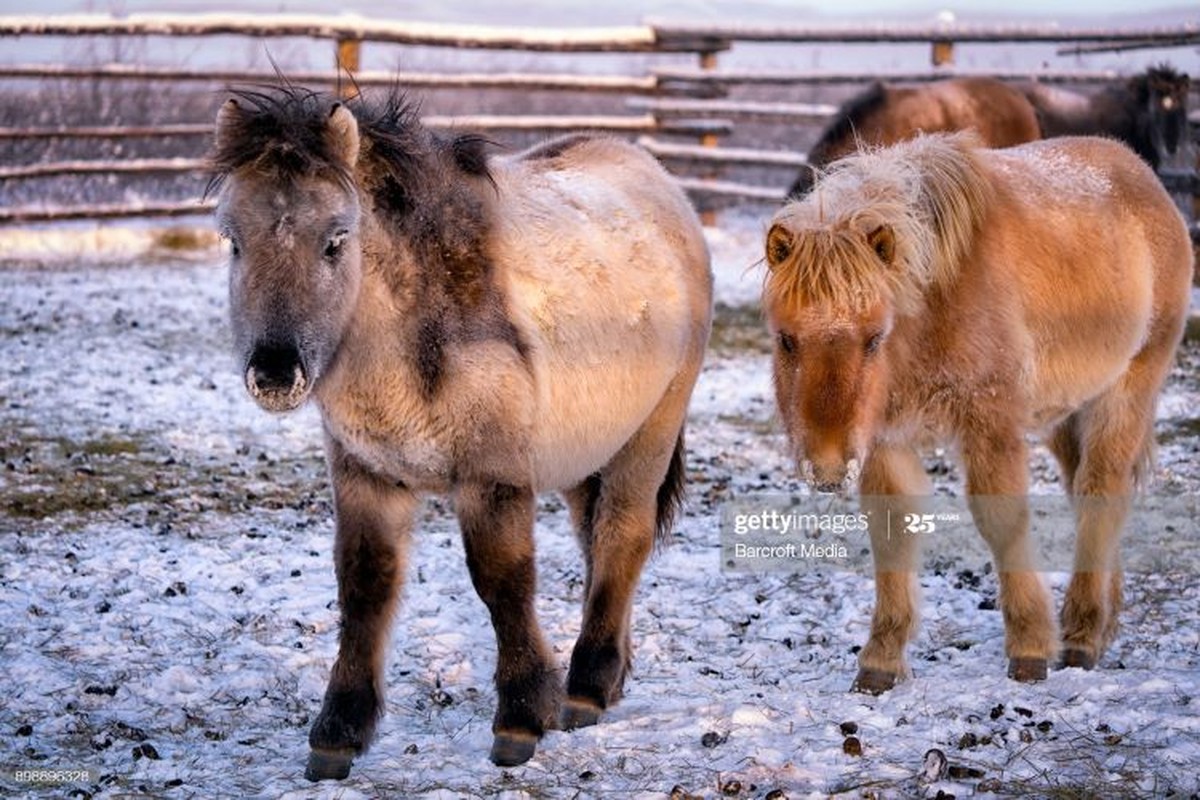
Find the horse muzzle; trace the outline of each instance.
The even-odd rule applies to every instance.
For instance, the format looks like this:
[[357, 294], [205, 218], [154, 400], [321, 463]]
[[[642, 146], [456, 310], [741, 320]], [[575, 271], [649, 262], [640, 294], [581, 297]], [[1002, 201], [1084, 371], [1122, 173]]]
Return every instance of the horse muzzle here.
[[278, 413], [293, 410], [301, 405], [309, 394], [310, 382], [300, 354], [296, 347], [291, 345], [259, 345], [254, 348], [248, 361], [244, 377], [246, 388], [257, 404], [265, 410]]
[[851, 490], [857, 482], [861, 473], [860, 459], [852, 458], [844, 462], [816, 462], [806, 459], [800, 462], [801, 477], [816, 491], [823, 493], [845, 493]]

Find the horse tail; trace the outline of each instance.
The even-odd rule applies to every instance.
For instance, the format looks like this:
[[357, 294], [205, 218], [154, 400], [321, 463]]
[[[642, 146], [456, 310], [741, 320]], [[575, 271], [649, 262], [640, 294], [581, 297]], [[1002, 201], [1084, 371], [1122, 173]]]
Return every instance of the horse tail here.
[[670, 538], [675, 517], [681, 507], [685, 488], [686, 467], [683, 430], [681, 429], [676, 441], [666, 474], [658, 490], [655, 535], [655, 541], [658, 546], [663, 546]]

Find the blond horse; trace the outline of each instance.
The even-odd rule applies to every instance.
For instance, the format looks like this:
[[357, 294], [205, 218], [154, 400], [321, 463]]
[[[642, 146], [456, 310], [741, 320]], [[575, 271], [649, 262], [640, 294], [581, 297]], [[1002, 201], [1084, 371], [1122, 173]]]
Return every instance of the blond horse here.
[[[1154, 405], [1181, 336], [1189, 300], [1192, 254], [1185, 224], [1150, 169], [1123, 145], [1099, 138], [1061, 138], [1000, 150], [986, 150], [966, 134], [928, 136], [838, 161], [807, 197], [778, 211], [766, 236], [765, 313], [776, 340], [773, 372], [779, 410], [801, 472], [820, 490], [839, 490], [856, 477], [865, 503], [907, 508], [931, 491], [916, 448], [931, 437], [958, 445], [972, 514], [997, 563], [1010, 677], [1041, 680], [1061, 647], [1062, 664], [1092, 668], [1116, 632], [1122, 582], [1118, 541], [1137, 481], [1152, 459]], [[854, 689], [882, 692], [909, 674], [904, 650], [917, 625], [916, 537], [888, 537], [872, 513], [871, 540], [876, 572], [876, 604]], [[1031, 560], [1025, 432], [1045, 433], [1075, 508], [1077, 532], [1075, 565], [1056, 634], [1050, 595]]]
[[[498, 646], [493, 761], [507, 766], [527, 761], [547, 727], [590, 725], [620, 697], [632, 654], [629, 628], [635, 585], [656, 538], [667, 534], [683, 488], [683, 420], [710, 329], [712, 281], [702, 229], [686, 197], [650, 155], [623, 141], [582, 137], [561, 139], [518, 155], [490, 158], [476, 135], [444, 137], [424, 128], [402, 96], [348, 106], [299, 88], [236, 92], [218, 114], [212, 163], [220, 226], [231, 243], [230, 298], [235, 345], [250, 395], [267, 411], [287, 411], [314, 397], [323, 419], [336, 516], [335, 557], [341, 618], [340, 647], [321, 710], [310, 731], [309, 778], [343, 778], [370, 742], [383, 707], [384, 646], [405, 574], [407, 543], [425, 491], [453, 497], [472, 581], [491, 615]], [[586, 566], [583, 626], [571, 657], [565, 688], [535, 615], [534, 494], [547, 489], [566, 494]]]

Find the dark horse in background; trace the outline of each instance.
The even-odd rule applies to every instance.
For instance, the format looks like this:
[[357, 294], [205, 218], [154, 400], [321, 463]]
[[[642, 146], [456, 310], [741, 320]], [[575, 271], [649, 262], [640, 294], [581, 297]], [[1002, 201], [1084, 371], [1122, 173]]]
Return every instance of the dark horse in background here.
[[1042, 135], [1035, 108], [1022, 93], [1000, 80], [983, 77], [949, 79], [918, 86], [902, 86], [877, 82], [842, 105], [807, 154], [808, 164], [803, 167], [788, 192], [788, 198], [800, 198], [813, 187], [814, 173], [836, 160], [857, 150], [861, 144], [883, 146], [897, 143], [914, 137], [920, 133], [951, 132], [970, 129], [975, 131], [983, 145], [990, 147], [1006, 147], [1040, 139]]
[[814, 172], [866, 144], [886, 146], [926, 133], [973, 129], [987, 147], [1007, 147], [1041, 138], [1072, 135], [1101, 135], [1122, 140], [1156, 171], [1165, 166], [1191, 166], [1176, 163], [1187, 154], [1189, 76], [1163, 64], [1089, 95], [1033, 82], [1010, 85], [992, 78], [949, 79], [924, 86], [899, 86], [876, 82], [842, 106], [808, 152], [808, 160], [787, 193], [789, 198], [800, 198], [813, 187]]
[[1189, 77], [1164, 64], [1089, 95], [1029, 82], [1017, 86], [1036, 109], [1043, 137], [1071, 135], [1105, 135], [1122, 140], [1156, 171], [1172, 162], [1180, 153], [1185, 152], [1188, 139], [1188, 111]]

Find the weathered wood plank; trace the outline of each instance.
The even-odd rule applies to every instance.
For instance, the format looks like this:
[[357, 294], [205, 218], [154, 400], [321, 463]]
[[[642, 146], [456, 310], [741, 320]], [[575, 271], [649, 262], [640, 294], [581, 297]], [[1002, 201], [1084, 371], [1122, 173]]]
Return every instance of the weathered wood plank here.
[[207, 123], [185, 123], [181, 124], [141, 125], [126, 126], [116, 125], [101, 126], [0, 127], [0, 140], [20, 139], [87, 138], [100, 138], [113, 139], [143, 137], [207, 136], [212, 134], [213, 126]]
[[118, 219], [125, 218], [202, 216], [210, 214], [216, 206], [214, 201], [204, 202], [198, 200], [189, 202], [141, 203], [127, 204], [66, 206], [58, 207], [28, 207], [12, 208], [0, 207], [0, 224], [66, 221], [84, 219]]
[[205, 163], [204, 159], [178, 157], [180, 158], [114, 160], [78, 160], [54, 162], [41, 162], [32, 164], [12, 166], [0, 166], [0, 179], [21, 179], [47, 177], [63, 175], [102, 174], [139, 174], [197, 172], [204, 169]]
[[659, 117], [672, 116], [726, 117], [740, 119], [813, 121], [823, 119], [837, 112], [838, 106], [826, 104], [714, 100], [656, 99], [633, 97], [626, 102], [629, 107], [651, 113]]
[[648, 136], [642, 136], [637, 140], [640, 145], [657, 157], [664, 160], [725, 165], [744, 165], [799, 167], [807, 164], [806, 156], [802, 153], [786, 151], [728, 147], [713, 147], [667, 143]]
[[[371, 71], [354, 72], [354, 83], [360, 86], [401, 86], [406, 88], [555, 90], [631, 94], [649, 94], [658, 91], [657, 80], [654, 76], [635, 76], [521, 73], [438, 73]], [[244, 70], [200, 71], [179, 68], [160, 68], [123, 64], [88, 66], [23, 64], [19, 65], [0, 65], [0, 77], [35, 79], [94, 79], [150, 81], [183, 81], [213, 83], [271, 83], [279, 81], [277, 74]], [[344, 72], [322, 71], [318, 72], [288, 72], [288, 81], [300, 85], [337, 85], [349, 81]]]
[[[688, 136], [713, 135], [727, 135], [732, 132], [732, 124], [727, 120], [659, 120], [651, 115], [498, 115], [424, 116], [421, 121], [431, 128], [465, 130], [553, 131], [592, 130], [632, 133], [657, 133]], [[199, 123], [155, 126], [82, 126], [78, 127], [0, 128], [0, 140], [22, 139], [87, 138], [117, 139], [139, 137], [207, 136], [212, 134], [212, 124]]]
[[430, 23], [371, 19], [349, 14], [331, 16], [304, 14], [208, 13], [138, 13], [120, 17], [95, 14], [0, 16], [0, 35], [76, 35], [183, 36], [242, 35], [260, 37], [302, 37], [340, 40], [349, 39], [406, 44], [465, 48], [562, 52], [642, 52], [668, 50], [673, 46], [659, 41], [654, 30], [647, 26], [581, 27], [548, 28]]
[[1200, 23], [1122, 28], [1064, 27], [1053, 24], [978, 24], [953, 23], [929, 25], [879, 24], [831, 25], [795, 25], [779, 24], [765, 25], [730, 23], [681, 23], [673, 21], [650, 19], [645, 22], [655, 30], [661, 43], [673, 40], [720, 39], [750, 42], [869, 43], [881, 42], [910, 43], [937, 41], [1000, 43], [1025, 42], [1070, 42], [1151, 43], [1155, 46], [1200, 40]]

